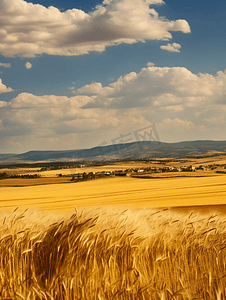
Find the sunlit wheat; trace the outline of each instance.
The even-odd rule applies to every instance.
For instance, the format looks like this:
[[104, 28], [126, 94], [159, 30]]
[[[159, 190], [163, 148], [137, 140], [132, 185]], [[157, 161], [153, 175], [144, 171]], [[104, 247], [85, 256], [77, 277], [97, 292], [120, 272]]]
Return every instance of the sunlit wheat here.
[[176, 214], [168, 210], [155, 210], [151, 209], [135, 210], [117, 207], [84, 209], [69, 215], [43, 213], [36, 211], [31, 211], [7, 213], [1, 212], [0, 219], [0, 299], [22, 299], [31, 300], [52, 299], [56, 300], [83, 299], [113, 300], [126, 299], [151, 299], [155, 300], [182, 299], [226, 299], [226, 223], [224, 218], [212, 215]]

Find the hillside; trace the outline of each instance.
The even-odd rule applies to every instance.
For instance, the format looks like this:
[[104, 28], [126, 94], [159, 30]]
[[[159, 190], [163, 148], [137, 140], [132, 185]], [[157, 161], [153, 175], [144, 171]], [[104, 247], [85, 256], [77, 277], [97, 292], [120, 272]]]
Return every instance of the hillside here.
[[152, 141], [138, 142], [122, 144], [114, 144], [106, 146], [90, 148], [90, 149], [55, 151], [30, 151], [25, 153], [13, 155], [14, 154], [0, 154], [0, 162], [4, 163], [48, 161], [64, 161], [103, 160], [112, 160], [119, 159], [117, 160], [132, 159], [145, 159], [169, 157], [192, 157], [212, 155], [222, 154], [226, 154], [226, 141], [197, 140], [199, 141], [188, 141], [172, 143], [168, 143]]

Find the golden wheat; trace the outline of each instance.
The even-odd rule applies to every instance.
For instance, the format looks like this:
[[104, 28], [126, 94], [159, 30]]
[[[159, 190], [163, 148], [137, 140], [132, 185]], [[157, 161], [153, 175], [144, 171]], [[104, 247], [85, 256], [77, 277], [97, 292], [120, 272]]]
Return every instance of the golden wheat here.
[[214, 205], [225, 204], [226, 186], [225, 174], [211, 177], [191, 178], [140, 179], [128, 177], [118, 178], [111, 178], [87, 181], [77, 183], [34, 186], [20, 187], [0, 187], [0, 210], [13, 209], [19, 206], [25, 208], [30, 207], [41, 209], [49, 210], [71, 211], [74, 206], [81, 208], [91, 206], [96, 206], [123, 205], [135, 208], [152, 207], [168, 207], [183, 206], [206, 205]]
[[177, 214], [167, 210], [157, 210], [149, 209], [135, 210], [119, 207], [109, 208], [92, 208], [79, 211], [70, 215], [43, 213], [36, 211], [15, 212], [11, 213], [1, 212], [0, 219], [0, 299], [22, 299], [31, 300], [52, 299], [56, 300], [87, 299], [115, 300], [124, 299], [151, 299], [155, 300], [174, 299], [226, 299], [226, 222], [224, 218], [211, 215]]

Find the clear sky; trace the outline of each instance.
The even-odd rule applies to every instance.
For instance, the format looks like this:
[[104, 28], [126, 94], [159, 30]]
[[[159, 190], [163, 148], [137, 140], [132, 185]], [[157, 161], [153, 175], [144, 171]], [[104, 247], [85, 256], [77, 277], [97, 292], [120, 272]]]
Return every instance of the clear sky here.
[[225, 0], [208, 1], [182, 0], [117, 0], [91, 1], [51, 0], [30, 1], [18, 0], [0, 0], [0, 153], [20, 153], [31, 150], [59, 150], [89, 148], [101, 145], [111, 144], [116, 141], [124, 142], [136, 140], [136, 132], [154, 124], [161, 141], [170, 142], [189, 140], [225, 140], [226, 118], [226, 40], [225, 36], [226, 22], [225, 14], [226, 8]]

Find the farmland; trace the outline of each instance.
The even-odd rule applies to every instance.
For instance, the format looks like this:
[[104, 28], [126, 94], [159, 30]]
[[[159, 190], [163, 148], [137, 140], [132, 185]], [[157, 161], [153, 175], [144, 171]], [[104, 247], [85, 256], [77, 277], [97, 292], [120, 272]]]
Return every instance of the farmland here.
[[[93, 299], [110, 300], [150, 300], [226, 299], [226, 293], [226, 225], [225, 221], [226, 207], [226, 178], [223, 165], [225, 161], [219, 159], [215, 161], [194, 161], [192, 165], [217, 164], [222, 173], [216, 173], [216, 169], [191, 172], [135, 172], [136, 176], [108, 176], [99, 179], [77, 182], [71, 180], [74, 173], [116, 171], [127, 169], [145, 169], [146, 163], [131, 163], [66, 169], [41, 171], [29, 169], [11, 170], [12, 174], [20, 175], [37, 173], [42, 175], [36, 178], [8, 178], [0, 180], [0, 286], [2, 299], [51, 300], [88, 300]], [[169, 167], [191, 166], [191, 161], [169, 162]], [[151, 167], [166, 168], [166, 163], [160, 161], [147, 165]]]
[[226, 252], [226, 229], [225, 218], [214, 215], [182, 214], [160, 209], [132, 209], [115, 207], [89, 208], [78, 210], [74, 210], [69, 214], [46, 212], [31, 210], [22, 212], [18, 210], [8, 213], [0, 213], [0, 266], [1, 274], [0, 279], [1, 299], [28, 299], [33, 300], [52, 299], [56, 300], [95, 299], [133, 300], [140, 299], [148, 300], [173, 299], [183, 300], [192, 299], [226, 299], [226, 266], [225, 262]]
[[26, 208], [30, 207], [48, 210], [60, 210], [69, 211], [75, 207], [81, 208], [89, 206], [98, 206], [119, 205], [137, 208], [150, 207], [172, 207], [179, 206], [210, 205], [225, 204], [226, 194], [226, 178], [224, 174], [216, 174], [212, 176], [197, 177], [161, 178], [146, 179], [127, 177], [118, 177], [87, 181], [77, 183], [51, 184], [38, 186], [14, 187], [0, 187], [0, 209], [15, 209], [17, 206]]
[[38, 163], [32, 165], [45, 165], [46, 167], [41, 168], [40, 166], [31, 168], [31, 164], [27, 164], [26, 167], [14, 167], [13, 165], [10, 167], [1, 167], [0, 172], [6, 172], [10, 175], [27, 174], [32, 174], [36, 173], [43, 177], [57, 177], [60, 173], [63, 175], [71, 175], [76, 173], [91, 172], [113, 171], [129, 169], [156, 168], [172, 167], [179, 168], [183, 166], [187, 167], [191, 165], [197, 167], [201, 165], [211, 166], [217, 168], [224, 169], [226, 166], [226, 155], [221, 155], [219, 156], [208, 157], [202, 158], [182, 158], [178, 159], [172, 158], [163, 159], [165, 158], [143, 161], [129, 161], [99, 164], [95, 163], [78, 163], [74, 162], [68, 163], [64, 165], [64, 163], [58, 164], [60, 163], [47, 162], [38, 164]]

